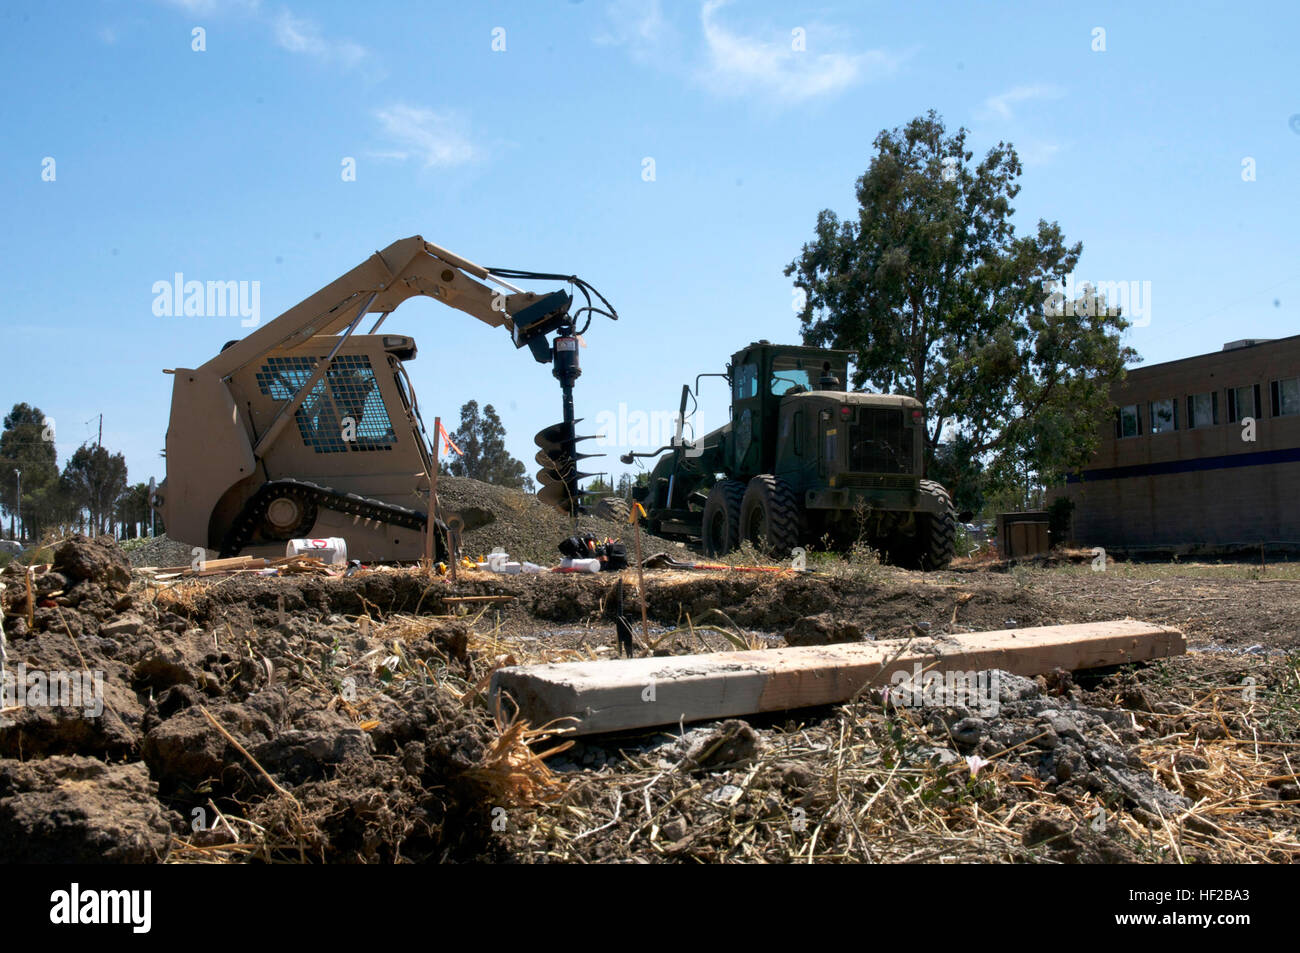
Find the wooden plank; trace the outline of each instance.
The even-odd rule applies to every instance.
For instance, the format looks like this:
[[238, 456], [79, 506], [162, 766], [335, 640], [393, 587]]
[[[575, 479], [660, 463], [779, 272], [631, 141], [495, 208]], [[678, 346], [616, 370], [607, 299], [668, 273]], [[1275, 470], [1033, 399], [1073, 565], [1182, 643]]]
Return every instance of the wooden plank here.
[[237, 569], [262, 569], [268, 567], [268, 562], [265, 558], [248, 556], [237, 556], [218, 559], [200, 561], [198, 570], [193, 569], [192, 565], [173, 567], [165, 567], [153, 569], [156, 574], [181, 573], [190, 573], [195, 574], [212, 573]]
[[1133, 620], [1104, 622], [1015, 629], [924, 638], [681, 656], [548, 664], [505, 668], [495, 672], [490, 686], [494, 702], [502, 693], [512, 699], [524, 718], [536, 726], [564, 716], [574, 718], [578, 735], [847, 702], [864, 688], [890, 686], [898, 672], [911, 675], [918, 669], [959, 673], [998, 670], [1028, 677], [1057, 669], [1082, 670], [1184, 654], [1187, 643], [1179, 630]]

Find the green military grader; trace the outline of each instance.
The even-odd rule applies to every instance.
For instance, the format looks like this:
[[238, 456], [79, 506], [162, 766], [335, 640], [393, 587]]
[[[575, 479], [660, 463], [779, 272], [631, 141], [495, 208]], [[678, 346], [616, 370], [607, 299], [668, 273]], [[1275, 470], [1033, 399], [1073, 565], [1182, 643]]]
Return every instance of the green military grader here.
[[[638, 457], [659, 457], [647, 484], [633, 493], [646, 510], [649, 531], [664, 537], [699, 541], [708, 556], [723, 556], [747, 541], [775, 557], [785, 558], [798, 548], [847, 548], [862, 539], [894, 565], [927, 570], [941, 569], [953, 559], [956, 518], [948, 491], [922, 476], [925, 433], [922, 404], [910, 397], [846, 391], [849, 352], [810, 347], [774, 345], [763, 339], [735, 353], [724, 374], [701, 374], [693, 388], [683, 384], [677, 436], [671, 444], [651, 452], [624, 454], [624, 464]], [[728, 424], [692, 442], [683, 437], [689, 401], [695, 411], [701, 377], [725, 377], [731, 391], [731, 418]]]

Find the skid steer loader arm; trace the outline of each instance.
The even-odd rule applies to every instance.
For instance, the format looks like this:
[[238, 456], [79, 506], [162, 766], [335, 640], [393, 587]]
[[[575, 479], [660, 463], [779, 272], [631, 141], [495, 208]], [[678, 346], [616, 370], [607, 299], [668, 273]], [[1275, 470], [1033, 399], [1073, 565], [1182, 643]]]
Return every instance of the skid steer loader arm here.
[[[421, 294], [460, 310], [492, 327], [505, 327], [517, 349], [527, 346], [537, 362], [551, 363], [548, 332], [573, 326], [568, 292], [533, 293], [516, 288], [508, 278], [565, 279], [590, 297], [591, 287], [575, 277], [511, 271], [499, 274], [416, 236], [395, 242], [197, 368], [176, 368], [166, 453], [168, 476], [157, 493], [169, 535], [192, 545], [224, 550], [265, 547], [292, 535], [328, 535], [347, 525], [359, 544], [357, 556], [373, 559], [409, 559], [426, 516], [419, 500], [419, 482], [429, 471], [428, 453], [402, 361], [414, 356], [414, 342], [402, 335], [375, 333], [391, 311], [408, 298]], [[381, 315], [367, 333], [355, 333], [367, 314]], [[590, 306], [585, 310], [617, 316]]]
[[[416, 236], [397, 241], [213, 358], [198, 370], [226, 379], [235, 371], [275, 349], [290, 349], [318, 335], [335, 335], [349, 326], [356, 318], [361, 304], [368, 301], [364, 313], [388, 314], [411, 296], [424, 295], [463, 311], [493, 327], [507, 326], [518, 347], [546, 332], [536, 328], [547, 317], [567, 312], [568, 295], [561, 291], [546, 295], [520, 291], [501, 279], [493, 279], [487, 269]], [[512, 291], [509, 295], [493, 289], [475, 279], [490, 280]], [[516, 317], [523, 316], [523, 332], [534, 335], [520, 340], [516, 333]], [[540, 303], [546, 313], [534, 314]]]

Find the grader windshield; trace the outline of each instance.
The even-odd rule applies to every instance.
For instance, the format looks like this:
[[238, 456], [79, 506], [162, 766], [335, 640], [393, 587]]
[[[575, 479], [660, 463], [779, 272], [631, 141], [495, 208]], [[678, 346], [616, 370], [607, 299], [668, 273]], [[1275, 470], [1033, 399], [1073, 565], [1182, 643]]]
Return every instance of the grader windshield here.
[[[784, 355], [778, 353], [773, 357], [769, 383], [769, 392], [778, 397], [811, 390], [832, 389], [843, 389], [848, 364], [820, 359], [810, 359], [806, 356]], [[833, 377], [835, 385], [828, 383]]]

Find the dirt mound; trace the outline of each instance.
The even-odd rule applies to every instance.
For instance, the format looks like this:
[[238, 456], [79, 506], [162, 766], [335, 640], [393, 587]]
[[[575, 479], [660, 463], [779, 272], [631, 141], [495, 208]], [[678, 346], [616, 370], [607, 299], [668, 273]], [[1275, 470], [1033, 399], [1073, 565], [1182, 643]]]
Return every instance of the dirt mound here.
[[[467, 555], [476, 556], [485, 554], [500, 545], [515, 559], [531, 561], [544, 566], [556, 565], [560, 558], [556, 547], [561, 540], [575, 532], [590, 532], [600, 537], [622, 538], [631, 543], [631, 526], [594, 516], [581, 516], [576, 522], [524, 491], [486, 484], [473, 479], [439, 476], [438, 486], [440, 502], [446, 511], [458, 513], [466, 523], [463, 538]], [[648, 535], [643, 531], [643, 544], [646, 555], [674, 548], [672, 543]]]

